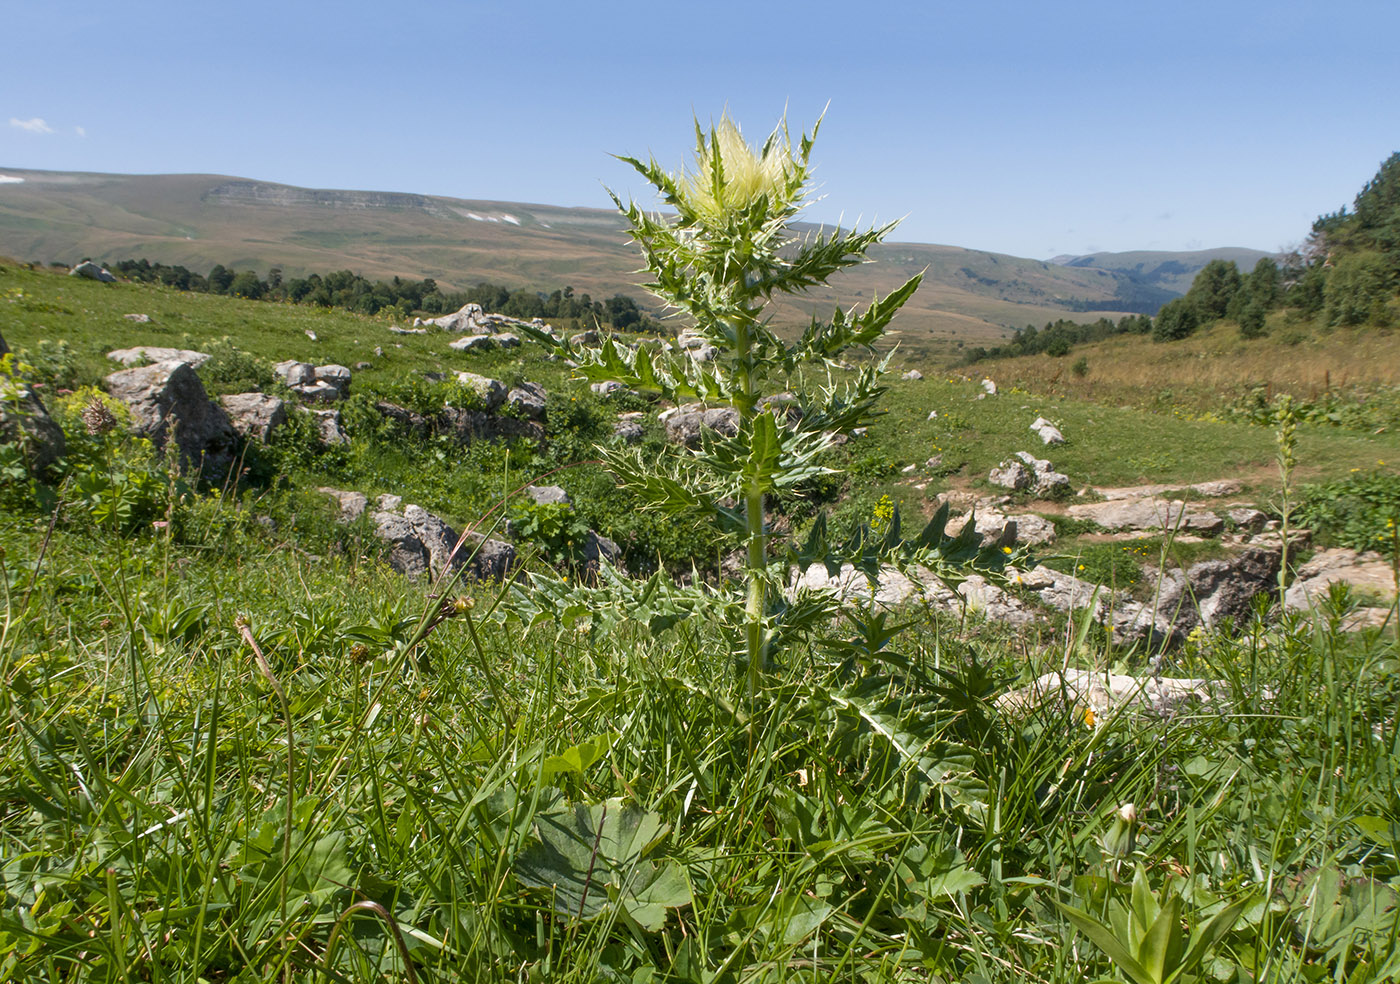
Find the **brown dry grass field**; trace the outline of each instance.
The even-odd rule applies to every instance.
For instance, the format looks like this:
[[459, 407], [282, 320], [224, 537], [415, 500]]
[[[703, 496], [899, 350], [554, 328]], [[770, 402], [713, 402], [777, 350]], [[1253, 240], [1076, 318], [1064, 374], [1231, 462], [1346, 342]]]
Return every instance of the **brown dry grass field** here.
[[[1266, 338], [1243, 340], [1234, 325], [1223, 322], [1184, 340], [1159, 344], [1144, 336], [1121, 336], [1074, 348], [1069, 355], [1058, 357], [1043, 355], [985, 361], [972, 366], [970, 372], [986, 374], [1003, 387], [1019, 387], [1034, 393], [1063, 396], [1107, 405], [1173, 407], [1196, 411], [1216, 408], [1260, 386], [1310, 400], [1329, 390], [1348, 390], [1400, 385], [1400, 332], [1363, 328], [1309, 334], [1280, 321]], [[1080, 378], [1071, 368], [1079, 358], [1087, 359], [1088, 371]]]

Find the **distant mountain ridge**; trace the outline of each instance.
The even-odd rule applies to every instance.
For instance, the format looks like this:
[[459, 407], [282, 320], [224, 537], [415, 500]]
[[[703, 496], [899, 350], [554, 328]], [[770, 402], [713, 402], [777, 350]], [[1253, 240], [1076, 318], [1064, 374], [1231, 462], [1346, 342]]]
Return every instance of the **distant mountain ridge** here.
[[1220, 259], [1236, 263], [1242, 273], [1249, 273], [1261, 258], [1272, 257], [1277, 258], [1278, 254], [1242, 247], [1225, 247], [1213, 249], [1190, 251], [1147, 251], [1101, 252], [1084, 255], [1059, 255], [1048, 262], [1061, 266], [1085, 269], [1100, 269], [1121, 274], [1146, 288], [1153, 288], [1165, 294], [1161, 303], [1184, 294], [1200, 269], [1213, 260]]
[[[548, 291], [568, 286], [601, 298], [621, 291], [640, 297], [638, 259], [622, 216], [609, 209], [463, 199], [399, 192], [311, 189], [224, 175], [127, 175], [0, 168], [0, 253], [21, 260], [73, 262], [85, 256], [104, 261], [143, 257], [204, 272], [216, 265], [263, 272], [277, 265], [287, 277], [348, 269], [376, 279], [433, 277], [447, 290], [484, 281]], [[924, 285], [896, 322], [903, 344], [913, 347], [999, 341], [1013, 329], [1087, 312], [1112, 316], [1151, 311], [1189, 286], [1190, 276], [1174, 273], [1154, 281], [1155, 272], [1174, 262], [1193, 277], [1207, 253], [1098, 254], [1049, 262], [942, 245], [891, 242], [871, 252], [874, 261], [834, 277], [831, 291], [781, 308], [778, 321], [792, 324], [885, 294], [915, 272], [925, 271]], [[1101, 257], [1140, 257], [1141, 269]]]

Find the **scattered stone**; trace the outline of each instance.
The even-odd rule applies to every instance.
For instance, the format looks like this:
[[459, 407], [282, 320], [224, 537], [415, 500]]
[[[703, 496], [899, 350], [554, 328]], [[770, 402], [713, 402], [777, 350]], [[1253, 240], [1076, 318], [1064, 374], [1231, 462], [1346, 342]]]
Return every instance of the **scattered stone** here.
[[77, 276], [106, 283], [116, 282], [117, 278], [106, 269], [91, 261], [85, 261], [72, 268], [69, 272], [69, 276]]
[[620, 420], [613, 425], [613, 437], [627, 444], [634, 444], [639, 443], [643, 440], [645, 433], [643, 426], [636, 421]]
[[[418, 327], [410, 328], [405, 328], [397, 326], [391, 326], [388, 330], [392, 333], [400, 335], [410, 335], [427, 334], [427, 329]], [[418, 319], [415, 319], [415, 324], [418, 324]]]
[[388, 561], [392, 568], [410, 577], [426, 574], [436, 577], [448, 570], [465, 567], [465, 576], [479, 580], [504, 580], [515, 566], [516, 554], [514, 547], [508, 543], [470, 532], [460, 537], [440, 518], [415, 505], [407, 505], [402, 513], [382, 509], [373, 514], [377, 535], [390, 545]]
[[463, 386], [475, 393], [482, 402], [487, 412], [495, 410], [505, 402], [509, 390], [501, 381], [469, 372], [459, 371], [456, 375], [457, 381]]
[[290, 387], [309, 385], [315, 382], [315, 369], [314, 365], [293, 360], [288, 360], [273, 365], [273, 373]]
[[309, 340], [314, 341], [312, 342], [318, 341], [318, 336], [313, 330], [307, 329], [305, 333]]
[[1049, 461], [1038, 459], [1026, 452], [1017, 452], [1014, 458], [1005, 460], [989, 472], [988, 480], [991, 484], [1014, 491], [1029, 491], [1042, 498], [1059, 496], [1069, 491], [1070, 481], [1067, 475], [1056, 472]]
[[376, 500], [376, 505], [379, 510], [386, 511], [398, 511], [402, 504], [402, 497], [394, 494], [385, 493], [378, 496]]
[[1319, 552], [1296, 570], [1294, 580], [1285, 593], [1284, 602], [1286, 609], [1304, 611], [1313, 608], [1326, 601], [1332, 584], [1344, 584], [1353, 590], [1387, 601], [1394, 601], [1396, 589], [1393, 572], [1388, 561], [1378, 553], [1361, 553], [1345, 548], [1334, 548]]
[[993, 485], [1015, 491], [1022, 491], [1030, 489], [1034, 483], [1034, 471], [1018, 460], [1009, 459], [1002, 462], [998, 467], [991, 470], [988, 475], [988, 481]]
[[526, 487], [525, 492], [537, 505], [557, 505], [568, 506], [572, 505], [572, 500], [564, 489], [558, 485], [542, 486], [531, 485]]
[[352, 491], [343, 491], [328, 487], [320, 487], [318, 491], [329, 496], [336, 503], [338, 510], [337, 521], [343, 523], [349, 523], [354, 521], [364, 514], [368, 506], [368, 498], [363, 493]]
[[[64, 455], [67, 446], [62, 429], [49, 415], [40, 398], [30, 387], [22, 385], [16, 380], [7, 380], [0, 387], [0, 440], [18, 443], [26, 457], [31, 471], [41, 475], [47, 473]], [[0, 358], [10, 351], [4, 338], [0, 335]]]
[[366, 361], [360, 361], [355, 364], [354, 369], [356, 371], [364, 371], [373, 368], [373, 364]]
[[375, 346], [374, 353], [377, 357], [381, 358], [385, 355], [381, 346]]
[[181, 465], [203, 470], [210, 477], [225, 471], [233, 463], [238, 437], [222, 407], [211, 401], [193, 368], [184, 361], [164, 361], [148, 366], [123, 370], [111, 374], [104, 379], [108, 391], [131, 410], [137, 433], [150, 439], [163, 452], [173, 437]]
[[135, 323], [144, 324], [150, 323], [152, 320], [149, 315], [141, 313], [131, 313], [123, 315], [124, 319]]
[[937, 419], [939, 415], [937, 410], [930, 410], [928, 414], [926, 419], [930, 421]]
[[315, 419], [318, 434], [322, 443], [333, 446], [342, 445], [349, 442], [349, 438], [343, 428], [340, 411], [336, 409], [308, 410]]
[[421, 326], [434, 325], [444, 330], [460, 332], [473, 331], [478, 329], [483, 317], [483, 308], [477, 303], [467, 303], [456, 312], [439, 318], [423, 321], [415, 319], [415, 327]]
[[918, 467], [917, 464], [911, 464], [903, 467], [901, 471], [902, 474], [912, 474], [917, 471]]
[[494, 350], [497, 346], [496, 342], [490, 335], [466, 335], [448, 344], [450, 348], [463, 352], [485, 351]]
[[314, 371], [315, 381], [331, 386], [336, 392], [336, 399], [341, 399], [348, 395], [352, 376], [351, 370], [344, 366], [336, 364], [328, 364], [315, 367]]
[[906, 380], [921, 380], [924, 378], [922, 373], [916, 369], [911, 369], [903, 374], [902, 378]]
[[1247, 507], [1239, 507], [1227, 511], [1227, 518], [1239, 529], [1253, 533], [1261, 532], [1268, 520], [1267, 515], [1260, 510]]
[[510, 333], [500, 333], [495, 335], [491, 336], [498, 346], [502, 348], [514, 348], [521, 346], [521, 340], [517, 335]]
[[623, 383], [613, 380], [607, 380], [590, 384], [590, 391], [596, 395], [604, 397], [617, 393], [626, 391], [626, 387]]
[[174, 361], [185, 362], [197, 368], [210, 358], [209, 354], [191, 350], [157, 346], [138, 346], [131, 348], [115, 350], [107, 353], [107, 358], [128, 367], [157, 362]]
[[588, 345], [597, 345], [600, 340], [598, 331], [590, 329], [571, 336], [569, 340], [570, 344], [575, 346]]
[[1046, 445], [1057, 445], [1065, 443], [1065, 438], [1060, 430], [1043, 417], [1038, 417], [1029, 428], [1038, 435]]
[[605, 563], [610, 566], [617, 567], [621, 566], [622, 550], [615, 542], [589, 528], [581, 549], [582, 571], [585, 576], [596, 577]]
[[989, 378], [984, 377], [980, 384], [983, 391], [983, 395], [989, 396], [993, 396], [997, 395], [997, 387], [994, 381]]
[[546, 419], [547, 399], [547, 391], [538, 383], [524, 381], [519, 386], [510, 389], [506, 396], [506, 405], [528, 419], [542, 422]]
[[943, 455], [940, 453], [927, 459], [925, 463], [925, 468], [929, 470], [935, 470], [941, 467], [943, 462]]
[[857, 439], [866, 437], [868, 434], [868, 427], [856, 427], [850, 432], [850, 436]]
[[219, 400], [233, 428], [246, 439], [266, 443], [271, 439], [273, 433], [287, 422], [285, 402], [277, 397], [259, 392], [220, 396]]
[[1027, 686], [1003, 693], [995, 702], [1000, 709], [1023, 712], [1053, 699], [1063, 700], [1067, 705], [1092, 709], [1095, 715], [1106, 716], [1125, 705], [1163, 715], [1173, 714], [1191, 705], [1209, 703], [1224, 692], [1224, 685], [1218, 681], [1194, 678], [1138, 677], [1078, 670], [1046, 673]]
[[740, 418], [737, 409], [724, 407], [704, 409], [700, 404], [688, 404], [665, 420], [667, 438], [670, 442], [683, 444], [689, 447], [698, 447], [705, 432], [723, 437], [733, 437], [738, 433]]

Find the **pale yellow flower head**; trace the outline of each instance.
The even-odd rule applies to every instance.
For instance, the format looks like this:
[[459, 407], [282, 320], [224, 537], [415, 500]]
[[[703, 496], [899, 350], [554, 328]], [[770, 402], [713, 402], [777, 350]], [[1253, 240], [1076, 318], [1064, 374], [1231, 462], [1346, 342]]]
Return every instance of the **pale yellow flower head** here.
[[[725, 115], [713, 131], [712, 138], [698, 150], [694, 172], [683, 175], [680, 186], [687, 203], [699, 214], [713, 220], [721, 220], [728, 214], [740, 211], [765, 194], [771, 199], [782, 193], [795, 166], [790, 142], [785, 133], [776, 135], [765, 153], [748, 145], [738, 126]], [[712, 169], [717, 150], [723, 173], [723, 184], [717, 196], [713, 183]]]

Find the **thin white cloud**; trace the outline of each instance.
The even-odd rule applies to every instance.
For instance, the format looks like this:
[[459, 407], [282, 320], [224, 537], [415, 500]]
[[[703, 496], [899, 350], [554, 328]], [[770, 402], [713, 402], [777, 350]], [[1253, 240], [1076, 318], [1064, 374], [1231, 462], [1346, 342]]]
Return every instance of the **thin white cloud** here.
[[85, 128], [81, 126], [75, 126], [74, 129], [76, 135], [80, 138], [85, 138], [87, 134]]
[[13, 127], [19, 128], [35, 134], [49, 134], [54, 132], [44, 119], [36, 117], [27, 120], [23, 120], [13, 117], [9, 119], [9, 124]]

